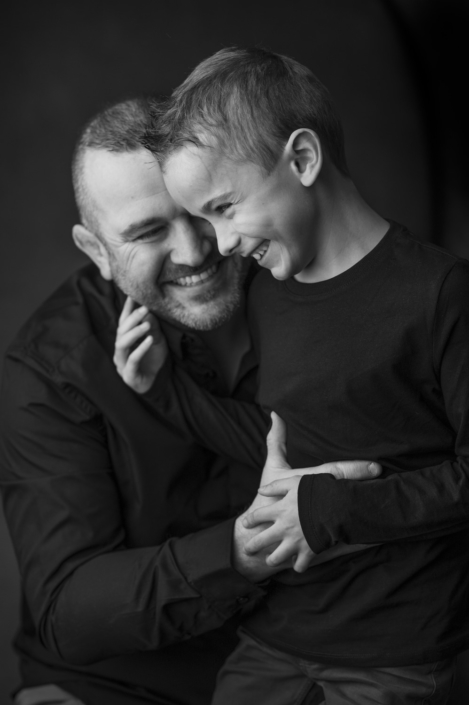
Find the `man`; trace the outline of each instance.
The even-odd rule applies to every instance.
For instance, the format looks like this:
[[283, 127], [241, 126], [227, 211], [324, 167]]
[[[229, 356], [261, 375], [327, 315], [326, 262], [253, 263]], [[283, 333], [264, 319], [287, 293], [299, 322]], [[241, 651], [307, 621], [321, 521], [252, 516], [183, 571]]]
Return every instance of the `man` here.
[[[254, 398], [255, 368], [241, 307], [245, 270], [239, 258], [222, 259], [216, 249], [212, 232], [205, 221], [189, 217], [167, 195], [157, 163], [139, 142], [147, 126], [149, 102], [137, 100], [114, 105], [95, 117], [84, 130], [74, 157], [74, 186], [82, 223], [73, 229], [74, 241], [94, 262], [75, 274], [37, 310], [8, 350], [1, 396], [1, 481], [5, 511], [22, 576], [24, 597], [21, 629], [15, 643], [21, 660], [22, 689], [15, 698], [18, 705], [47, 703], [208, 704], [219, 667], [236, 642], [233, 617], [254, 604], [265, 592], [255, 584], [271, 574], [262, 558], [249, 557], [242, 547], [251, 533], [231, 518], [248, 505], [259, 483], [259, 472], [227, 461], [182, 437], [165, 418], [155, 419], [148, 405], [125, 385], [114, 368], [114, 340], [126, 294], [159, 316], [173, 357], [205, 388], [239, 398]], [[264, 450], [259, 446], [259, 466]], [[234, 556], [231, 550], [234, 524]]]

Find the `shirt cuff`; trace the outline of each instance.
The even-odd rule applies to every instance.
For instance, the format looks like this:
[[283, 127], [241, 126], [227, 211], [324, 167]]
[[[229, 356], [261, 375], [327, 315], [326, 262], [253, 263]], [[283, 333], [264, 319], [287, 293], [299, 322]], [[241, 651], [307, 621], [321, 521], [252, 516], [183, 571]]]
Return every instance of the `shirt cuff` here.
[[253, 584], [236, 571], [232, 565], [232, 546], [235, 518], [190, 535], [178, 540], [174, 545], [174, 553], [179, 566], [187, 581], [204, 597], [212, 603], [224, 603], [228, 602], [241, 608], [249, 602], [257, 600], [266, 593], [259, 585]]
[[319, 475], [303, 475], [300, 481], [298, 489], [298, 508], [300, 524], [306, 540], [311, 549], [315, 554], [319, 554], [335, 544], [325, 525], [320, 520], [314, 500], [315, 490], [321, 492], [321, 500], [327, 493], [327, 488], [335, 489], [329, 485], [336, 482], [335, 478], [331, 474], [324, 473]]

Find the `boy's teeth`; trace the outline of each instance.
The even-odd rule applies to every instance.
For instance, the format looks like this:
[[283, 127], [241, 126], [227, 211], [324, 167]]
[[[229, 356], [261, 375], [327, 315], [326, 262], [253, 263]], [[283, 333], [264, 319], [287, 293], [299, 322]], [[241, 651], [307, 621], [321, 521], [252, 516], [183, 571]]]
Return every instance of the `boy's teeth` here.
[[270, 243], [266, 244], [264, 244], [252, 253], [252, 257], [256, 259], [258, 262], [264, 256], [268, 249]]
[[190, 276], [181, 277], [173, 281], [180, 286], [191, 286], [196, 284], [207, 279], [215, 273], [218, 265], [216, 263], [210, 267], [202, 272], [198, 274]]

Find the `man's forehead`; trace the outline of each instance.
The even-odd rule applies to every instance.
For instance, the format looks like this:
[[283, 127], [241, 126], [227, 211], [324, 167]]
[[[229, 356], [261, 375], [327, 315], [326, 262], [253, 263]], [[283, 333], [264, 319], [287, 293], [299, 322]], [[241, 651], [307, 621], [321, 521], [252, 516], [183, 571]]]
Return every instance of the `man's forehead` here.
[[168, 194], [158, 163], [151, 153], [143, 149], [132, 152], [115, 153], [104, 150], [89, 150], [84, 162], [84, 176], [86, 188], [97, 212], [98, 218], [114, 230], [125, 229], [130, 222], [153, 217], [168, 219], [174, 218], [179, 209]]
[[132, 193], [132, 191], [149, 190], [164, 191], [165, 187], [160, 168], [156, 159], [151, 153], [142, 148], [131, 152], [112, 152], [102, 149], [88, 149], [84, 155], [83, 174], [86, 186], [93, 196], [121, 191]]

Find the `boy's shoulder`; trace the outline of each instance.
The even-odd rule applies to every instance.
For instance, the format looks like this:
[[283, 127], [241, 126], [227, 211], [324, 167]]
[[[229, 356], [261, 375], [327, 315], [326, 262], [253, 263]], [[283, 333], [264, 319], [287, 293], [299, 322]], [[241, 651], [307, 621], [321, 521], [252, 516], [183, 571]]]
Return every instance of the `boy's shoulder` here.
[[432, 291], [437, 295], [448, 278], [465, 287], [469, 286], [469, 261], [462, 257], [442, 247], [430, 242], [422, 241], [414, 236], [407, 228], [400, 226], [395, 235], [392, 242], [392, 258], [390, 266], [395, 268], [396, 276], [396, 287], [406, 281], [411, 288], [425, 287], [426, 292]]
[[428, 265], [440, 268], [451, 268], [455, 263], [459, 263], [469, 265], [468, 260], [440, 246], [428, 241], [423, 241], [415, 236], [411, 231], [404, 226], [395, 223], [395, 235], [393, 244], [396, 251], [402, 250], [405, 257], [410, 260], [419, 261]]
[[378, 245], [353, 267], [334, 278], [311, 284], [300, 283], [293, 279], [278, 282], [267, 269], [263, 269], [256, 274], [250, 286], [248, 307], [250, 319], [254, 320], [259, 315], [273, 317], [301, 300], [314, 305], [321, 299], [322, 301], [339, 296], [343, 299], [352, 300], [365, 288], [368, 292], [375, 282], [376, 287], [380, 288], [384, 285], [389, 294], [394, 291], [399, 298], [410, 300], [423, 297], [428, 304], [437, 299], [444, 283], [450, 278], [452, 288], [459, 288], [464, 292], [469, 285], [469, 261], [435, 244], [418, 239], [403, 225], [390, 221], [390, 228]]

